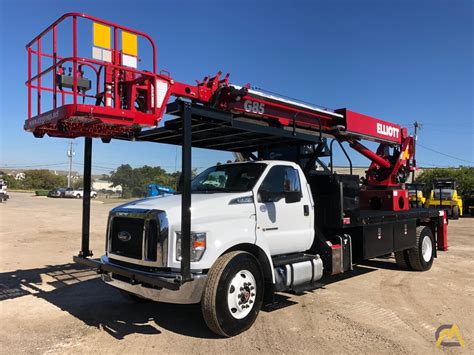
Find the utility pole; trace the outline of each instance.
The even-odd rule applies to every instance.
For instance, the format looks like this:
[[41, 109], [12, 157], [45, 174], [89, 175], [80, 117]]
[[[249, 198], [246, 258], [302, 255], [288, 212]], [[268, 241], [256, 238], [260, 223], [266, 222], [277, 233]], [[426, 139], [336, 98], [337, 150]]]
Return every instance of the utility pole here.
[[[418, 137], [418, 130], [422, 128], [422, 123], [416, 121], [413, 123], [414, 127], [414, 139], [413, 150], [413, 154], [415, 166], [416, 166], [416, 145]], [[415, 177], [415, 171], [413, 171], [412, 180], [413, 184], [414, 183]]]
[[75, 155], [75, 152], [73, 146], [73, 145], [77, 143], [69, 142], [69, 147], [67, 151], [67, 155], [69, 159], [69, 164], [68, 183], [68, 188], [71, 188], [72, 186], [72, 160]]

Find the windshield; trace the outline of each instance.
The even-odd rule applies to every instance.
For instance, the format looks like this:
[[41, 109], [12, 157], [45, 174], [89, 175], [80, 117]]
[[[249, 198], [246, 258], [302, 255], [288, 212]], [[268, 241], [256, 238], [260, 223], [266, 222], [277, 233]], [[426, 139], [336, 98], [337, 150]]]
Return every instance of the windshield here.
[[242, 163], [238, 164], [228, 164], [218, 165], [207, 169], [193, 179], [191, 185], [192, 192], [244, 192], [252, 189], [266, 167], [266, 164], [260, 163]]
[[[435, 189], [434, 192], [434, 198], [437, 199], [450, 199], [452, 198], [454, 194], [454, 190], [452, 189], [447, 188], [443, 188], [441, 189]], [[441, 193], [441, 198], [440, 195], [440, 191]]]

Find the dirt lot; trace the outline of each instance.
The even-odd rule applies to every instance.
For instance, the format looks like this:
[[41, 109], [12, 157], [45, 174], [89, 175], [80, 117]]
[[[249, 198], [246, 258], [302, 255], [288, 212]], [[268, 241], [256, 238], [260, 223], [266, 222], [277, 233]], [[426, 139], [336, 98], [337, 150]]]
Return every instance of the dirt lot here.
[[[449, 222], [450, 250], [440, 254], [429, 272], [422, 273], [399, 270], [392, 259], [372, 261], [357, 267], [350, 276], [331, 280], [322, 288], [301, 296], [281, 294], [279, 307], [262, 311], [252, 329], [232, 339], [217, 339], [208, 331], [201, 317], [199, 306], [184, 306], [153, 303], [135, 304], [125, 298], [117, 291], [103, 284], [94, 273], [70, 262], [80, 247], [81, 200], [36, 198], [28, 194], [12, 193], [10, 201], [0, 205], [0, 287], [0, 344], [2, 353], [146, 353], [154, 351], [162, 353], [220, 353], [224, 352], [301, 353], [345, 353], [355, 351], [366, 353], [435, 352], [435, 329], [444, 324], [457, 324], [465, 341], [465, 349], [450, 348], [454, 350], [473, 354], [474, 340], [474, 258], [473, 218]], [[104, 235], [107, 212], [115, 205], [92, 201], [91, 247], [98, 257], [104, 248]]]

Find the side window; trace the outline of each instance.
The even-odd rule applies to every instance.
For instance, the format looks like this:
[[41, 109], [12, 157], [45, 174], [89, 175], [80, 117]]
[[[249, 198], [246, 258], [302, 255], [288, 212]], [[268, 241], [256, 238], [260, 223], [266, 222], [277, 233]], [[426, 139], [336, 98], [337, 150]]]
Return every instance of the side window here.
[[284, 187], [284, 192], [287, 193], [289, 192], [294, 193], [299, 193], [301, 196], [301, 186], [298, 172], [295, 168], [288, 167], [285, 172]]
[[301, 186], [298, 171], [290, 166], [276, 166], [271, 168], [261, 185], [258, 191], [258, 202], [276, 202], [283, 198], [285, 198], [288, 193], [301, 197]]
[[209, 174], [207, 178], [202, 184], [204, 186], [208, 186], [220, 188], [225, 188], [227, 177], [225, 173], [225, 171], [214, 171]]

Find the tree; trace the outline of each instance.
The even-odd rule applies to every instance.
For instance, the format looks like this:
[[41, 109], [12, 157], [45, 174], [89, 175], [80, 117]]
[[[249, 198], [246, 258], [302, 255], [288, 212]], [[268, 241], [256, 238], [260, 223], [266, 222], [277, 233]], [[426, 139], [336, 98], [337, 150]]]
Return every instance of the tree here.
[[25, 172], [25, 180], [15, 180], [13, 176], [6, 175], [5, 179], [9, 188], [14, 189], [37, 190], [47, 190], [60, 187], [66, 186], [67, 182], [67, 178], [64, 176], [56, 175], [48, 170], [29, 170]]
[[432, 187], [432, 182], [434, 178], [449, 178], [457, 180], [458, 184], [458, 193], [462, 195], [468, 192], [469, 190], [474, 189], [474, 167], [462, 167], [458, 168], [443, 168], [427, 169], [422, 172], [416, 179], [417, 182], [424, 184], [423, 191], [425, 195], [429, 194]]
[[111, 172], [110, 180], [113, 186], [122, 185], [123, 197], [139, 197], [146, 196], [147, 192], [147, 186], [150, 184], [158, 184], [176, 189], [178, 184], [180, 173], [178, 172], [170, 173], [158, 166], [156, 167], [147, 166], [147, 165], [137, 168], [133, 168], [128, 164], [119, 166], [115, 171]]

